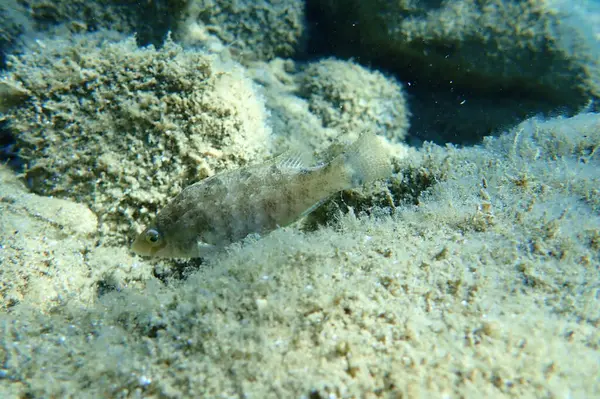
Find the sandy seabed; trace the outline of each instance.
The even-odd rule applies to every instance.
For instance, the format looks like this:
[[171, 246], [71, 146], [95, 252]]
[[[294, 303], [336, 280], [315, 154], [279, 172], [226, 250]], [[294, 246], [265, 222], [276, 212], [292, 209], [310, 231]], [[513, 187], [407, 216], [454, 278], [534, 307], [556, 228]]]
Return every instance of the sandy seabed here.
[[[280, 229], [263, 237], [251, 237], [199, 263], [150, 262], [133, 256], [126, 247], [97, 246], [95, 214], [80, 203], [32, 195], [7, 167], [0, 168], [0, 276], [3, 312], [0, 318], [0, 397], [303, 397], [307, 398], [364, 397], [550, 397], [590, 398], [600, 396], [600, 271], [599, 163], [600, 115], [583, 114], [570, 119], [529, 120], [497, 138], [486, 139], [483, 145], [464, 149], [427, 145], [398, 161], [397, 185], [410, 173], [431, 177], [431, 183], [419, 196], [418, 204], [372, 211], [370, 215], [339, 213], [335, 221], [314, 231], [302, 231], [298, 225]], [[164, 278], [176, 266], [182, 274]]]

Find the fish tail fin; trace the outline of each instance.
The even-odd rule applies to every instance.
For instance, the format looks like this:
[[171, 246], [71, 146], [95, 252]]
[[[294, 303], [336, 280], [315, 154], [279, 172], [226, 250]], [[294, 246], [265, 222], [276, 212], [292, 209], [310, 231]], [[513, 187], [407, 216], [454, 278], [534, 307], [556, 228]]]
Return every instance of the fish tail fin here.
[[358, 187], [368, 182], [390, 176], [392, 172], [389, 154], [378, 136], [372, 132], [365, 132], [341, 154], [332, 160], [330, 164], [331, 169], [335, 174], [339, 174], [337, 178], [343, 189], [348, 189]]

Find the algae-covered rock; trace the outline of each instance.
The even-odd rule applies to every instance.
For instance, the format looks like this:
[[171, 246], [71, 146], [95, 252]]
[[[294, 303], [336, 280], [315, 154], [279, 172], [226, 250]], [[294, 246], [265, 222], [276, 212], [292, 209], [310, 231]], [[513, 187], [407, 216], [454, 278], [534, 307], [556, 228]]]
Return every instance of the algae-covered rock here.
[[25, 176], [29, 186], [36, 193], [74, 199], [88, 205], [100, 217], [100, 229], [114, 241], [123, 242], [153, 215], [170, 198], [187, 185], [217, 172], [263, 158], [268, 151], [269, 131], [265, 125], [265, 112], [251, 82], [235, 63], [223, 64], [201, 52], [185, 51], [169, 40], [159, 51], [153, 47], [138, 48], [132, 38], [124, 39], [112, 34], [88, 34], [69, 39], [38, 41], [39, 46], [9, 60], [9, 69], [3, 79], [27, 92], [29, 96], [25, 102], [6, 111], [5, 116], [15, 137], [21, 155], [27, 162]]
[[265, 100], [265, 104], [269, 112], [269, 123], [273, 129], [273, 144], [276, 152], [282, 153], [290, 150], [296, 152], [308, 153], [313, 152], [319, 153], [326, 149], [328, 145], [338, 137], [350, 132], [341, 132], [333, 128], [325, 127], [320, 117], [311, 112], [307, 99], [298, 96], [298, 66], [293, 60], [277, 58], [269, 62], [254, 62], [248, 70], [253, 79], [258, 85], [260, 91]]
[[[4, 113], [13, 107], [22, 104], [29, 96], [29, 92], [13, 82], [0, 81], [0, 113]], [[0, 116], [0, 121], [3, 121], [6, 117]]]
[[193, 45], [205, 45], [207, 36], [211, 36], [229, 47], [239, 60], [269, 60], [279, 56], [292, 56], [302, 48], [305, 27], [304, 2], [299, 0], [277, 0], [243, 1], [221, 0], [207, 2], [200, 0], [183, 0], [179, 1], [157, 0], [137, 2], [116, 2], [112, 0], [77, 0], [63, 1], [41, 0], [6, 0], [0, 6], [0, 54], [3, 46], [11, 47], [27, 34], [34, 32], [43, 32], [46, 37], [57, 32], [61, 34], [91, 32], [108, 29], [129, 35], [135, 33], [138, 43], [160, 45], [171, 30], [178, 40]]
[[409, 1], [330, 1], [310, 2], [311, 13], [318, 21], [318, 28], [327, 41], [314, 40], [314, 46], [328, 43], [328, 49], [339, 55], [358, 58], [364, 63], [369, 62], [396, 71], [403, 79], [412, 83], [412, 91], [416, 96], [412, 109], [418, 114], [413, 123], [419, 137], [454, 142], [473, 141], [539, 112], [550, 113], [559, 108], [564, 112], [576, 113], [591, 101], [600, 97], [600, 49], [597, 23], [598, 7], [592, 8], [593, 2], [537, 1], [510, 0]]
[[351, 136], [356, 135], [365, 130], [369, 130], [386, 137], [392, 141], [403, 141], [409, 126], [409, 112], [401, 84], [392, 77], [387, 77], [378, 71], [370, 70], [353, 62], [333, 59], [326, 59], [308, 65], [299, 75], [299, 96], [307, 98], [310, 111], [321, 118], [324, 127], [332, 127]]
[[78, 30], [83, 31], [87, 29], [94, 30], [101, 28], [111, 28], [117, 31], [132, 31], [136, 17], [135, 7], [125, 7], [109, 0], [96, 0], [90, 1], [80, 0], [60, 1], [38, 0], [21, 0], [19, 1], [28, 11], [28, 16], [30, 21], [35, 24], [38, 30], [45, 30], [52, 29], [55, 25], [67, 24], [78, 25]]
[[208, 2], [200, 0], [187, 0], [182, 7], [176, 23], [176, 35], [178, 39], [189, 44], [204, 43], [207, 34], [212, 34], [235, 51], [238, 60], [270, 60], [276, 57], [285, 57], [292, 56], [300, 49], [305, 28], [304, 11], [304, 2], [299, 0], [262, 0], [258, 1], [246, 0], [242, 1], [220, 0]]
[[387, 138], [393, 155], [400, 157], [405, 150], [401, 143], [407, 133], [410, 115], [403, 87], [397, 80], [381, 73], [361, 66], [353, 62], [333, 59], [327, 59], [304, 65], [288, 59], [276, 59], [269, 62], [255, 62], [249, 68], [249, 74], [259, 85], [270, 113], [269, 122], [274, 132], [274, 144], [277, 151], [313, 152], [328, 157], [335, 155], [335, 151], [356, 139], [361, 132], [370, 131]]
[[29, 192], [23, 183], [9, 167], [0, 164], [0, 312], [11, 311], [18, 305], [44, 312], [69, 304], [76, 307], [93, 305], [103, 290], [130, 287], [141, 287], [151, 278], [152, 266], [129, 253], [127, 247], [108, 247], [98, 246], [98, 217], [86, 206], [69, 200], [40, 196]]
[[179, 2], [170, 2], [166, 0], [157, 0], [142, 2], [116, 2], [112, 0], [74, 0], [64, 1], [42, 0], [19, 0], [20, 5], [27, 9], [27, 20], [37, 32], [44, 32], [44, 38], [57, 32], [64, 34], [89, 32], [108, 29], [126, 34], [136, 34], [136, 39], [143, 44], [151, 43], [157, 45], [161, 43], [167, 34], [170, 22], [179, 9]]
[[0, 309], [4, 311], [21, 302], [42, 309], [47, 309], [69, 299], [90, 304], [93, 293], [88, 288], [88, 278], [90, 271], [83, 262], [86, 253], [95, 245], [96, 241], [93, 237], [97, 231], [97, 218], [87, 207], [67, 200], [39, 196], [28, 192], [24, 186], [7, 166], [0, 166], [0, 265]]
[[31, 33], [33, 30], [33, 25], [27, 17], [27, 12], [26, 7], [14, 0], [5, 0], [0, 3], [0, 67], [5, 67], [5, 56], [21, 43], [21, 39], [22, 35]]

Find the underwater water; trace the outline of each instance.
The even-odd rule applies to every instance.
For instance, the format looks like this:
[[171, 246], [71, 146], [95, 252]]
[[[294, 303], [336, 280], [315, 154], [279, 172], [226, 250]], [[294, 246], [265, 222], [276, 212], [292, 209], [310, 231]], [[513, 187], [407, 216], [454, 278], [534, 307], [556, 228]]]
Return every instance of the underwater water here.
[[0, 0], [0, 398], [94, 397], [121, 398], [359, 398], [600, 397], [600, 2], [552, 0], [328, 1], [300, 0], [144, 2]]

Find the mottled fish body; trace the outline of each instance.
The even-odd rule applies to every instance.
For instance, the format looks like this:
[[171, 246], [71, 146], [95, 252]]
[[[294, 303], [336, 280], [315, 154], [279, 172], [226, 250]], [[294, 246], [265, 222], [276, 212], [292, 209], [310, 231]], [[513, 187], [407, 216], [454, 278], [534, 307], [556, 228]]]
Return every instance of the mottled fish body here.
[[359, 186], [369, 181], [389, 176], [391, 169], [388, 155], [378, 137], [371, 133], [366, 133], [329, 163], [309, 168], [302, 166], [300, 161], [292, 159], [275, 159], [263, 164], [250, 166], [219, 174], [188, 186], [163, 209], [158, 214], [153, 222], [137, 237], [132, 246], [133, 252], [145, 256], [184, 258], [202, 257], [210, 251], [240, 240], [252, 233], [264, 234], [282, 226], [288, 225], [309, 212], [320, 202], [339, 191]]

